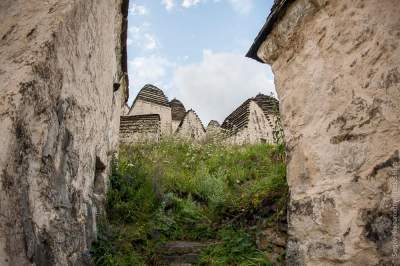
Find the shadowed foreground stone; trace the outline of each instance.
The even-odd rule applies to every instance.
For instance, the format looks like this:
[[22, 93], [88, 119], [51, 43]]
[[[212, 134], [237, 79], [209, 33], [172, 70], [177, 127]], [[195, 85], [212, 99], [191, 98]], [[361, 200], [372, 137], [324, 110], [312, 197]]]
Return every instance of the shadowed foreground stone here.
[[291, 196], [288, 216], [289, 238], [287, 249], [287, 265], [399, 265], [399, 257], [392, 256], [394, 243], [393, 232], [394, 212], [393, 203], [399, 200], [400, 191], [394, 191], [396, 182], [400, 183], [400, 176], [393, 174], [399, 167], [400, 133], [400, 7], [398, 0], [367, 1], [358, 0], [279, 0], [263, 29], [248, 54], [252, 58], [271, 64], [280, 101], [280, 108], [287, 146], [288, 158], [287, 176]]
[[126, 23], [128, 0], [0, 0], [0, 7], [0, 126], [0, 265], [85, 265], [90, 263], [89, 248], [96, 235], [96, 216], [104, 199], [110, 160], [118, 144], [119, 117], [124, 103], [127, 98]]

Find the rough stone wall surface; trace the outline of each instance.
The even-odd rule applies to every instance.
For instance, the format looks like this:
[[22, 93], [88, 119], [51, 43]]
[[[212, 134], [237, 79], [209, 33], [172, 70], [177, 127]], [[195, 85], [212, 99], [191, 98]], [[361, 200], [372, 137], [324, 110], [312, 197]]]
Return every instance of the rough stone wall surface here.
[[233, 135], [227, 138], [226, 141], [228, 143], [240, 145], [245, 144], [253, 144], [262, 142], [266, 142], [273, 143], [274, 139], [273, 138], [273, 129], [269, 123], [263, 111], [256, 102], [250, 101], [249, 108], [248, 106], [250, 112], [248, 121], [246, 127], [245, 127]]
[[177, 137], [185, 139], [200, 140], [205, 137], [205, 131], [201, 121], [195, 112], [191, 110], [189, 110], [186, 114], [179, 127], [176, 132]]
[[140, 115], [138, 116], [121, 116], [121, 120], [119, 134], [119, 140], [120, 144], [129, 144], [145, 142], [158, 142], [161, 136], [160, 123], [160, 119], [159, 115]]
[[160, 115], [161, 123], [161, 132], [162, 136], [169, 136], [171, 135], [172, 127], [172, 121], [171, 108], [166, 106], [160, 105], [153, 103], [145, 101], [138, 99], [134, 104], [129, 113], [129, 115], [137, 115], [154, 114], [158, 114]]
[[287, 265], [393, 265], [400, 262], [392, 261], [392, 235], [393, 223], [391, 174], [399, 160], [400, 136], [400, 8], [398, 0], [367, 1], [357, 0], [297, 0], [291, 5], [259, 49], [258, 56], [271, 65], [275, 76], [288, 153], [288, 180], [291, 198], [289, 210], [289, 239], [287, 254]]
[[83, 265], [89, 263], [88, 250], [96, 232], [96, 214], [103, 198], [109, 161], [118, 144], [118, 124], [121, 109], [126, 98], [125, 60], [123, 43], [126, 24], [127, 1], [91, 0], [1, 0], [0, 5], [0, 87], [0, 265]]
[[121, 113], [123, 115], [128, 115], [130, 110], [129, 106], [126, 104], [125, 104]]
[[206, 129], [206, 142], [216, 142], [214, 143], [222, 142], [226, 137], [225, 133], [222, 129], [218, 122], [214, 120], [212, 120], [208, 125]]
[[172, 128], [172, 134], [176, 133], [177, 130], [181, 122], [182, 121], [172, 120], [172, 126], [171, 124]]

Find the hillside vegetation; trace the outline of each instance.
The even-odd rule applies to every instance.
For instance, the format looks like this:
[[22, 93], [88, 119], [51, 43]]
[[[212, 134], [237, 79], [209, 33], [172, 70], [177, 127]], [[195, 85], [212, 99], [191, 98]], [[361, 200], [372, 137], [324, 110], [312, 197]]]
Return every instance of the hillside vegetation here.
[[285, 176], [284, 150], [282, 146], [263, 144], [240, 146], [225, 146], [214, 144], [196, 144], [169, 140], [154, 144], [141, 144], [122, 147], [117, 160], [114, 163], [107, 196], [107, 210], [99, 225], [99, 237], [92, 249], [95, 265], [164, 265], [158, 251], [169, 241], [178, 240], [195, 241], [207, 243], [207, 247], [202, 250], [197, 263], [201, 265], [270, 265], [282, 263], [284, 254], [275, 255], [272, 246], [260, 247], [264, 241], [259, 237], [266, 228], [280, 230], [285, 227], [287, 195], [288, 191]]

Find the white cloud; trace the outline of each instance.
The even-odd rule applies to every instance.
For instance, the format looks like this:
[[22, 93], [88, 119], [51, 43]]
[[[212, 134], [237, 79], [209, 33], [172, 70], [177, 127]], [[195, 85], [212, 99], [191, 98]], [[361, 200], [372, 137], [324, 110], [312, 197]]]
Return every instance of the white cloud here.
[[175, 5], [175, 0], [162, 0], [161, 3], [163, 4], [167, 11], [173, 10], [172, 9]]
[[143, 23], [142, 25], [138, 26], [132, 26], [128, 28], [128, 37], [127, 44], [128, 46], [133, 45], [138, 48], [147, 51], [152, 51], [160, 47], [159, 41], [155, 35], [151, 33], [149, 29], [150, 25], [147, 23]]
[[132, 103], [138, 92], [144, 85], [150, 83], [164, 90], [165, 93], [171, 97], [175, 97], [182, 101], [187, 109], [193, 108], [199, 115], [202, 120], [205, 124], [212, 119], [216, 119], [220, 122], [236, 108], [247, 99], [255, 96], [259, 93], [263, 93], [268, 95], [275, 92], [274, 81], [271, 79], [272, 73], [269, 67], [249, 59], [238, 53], [215, 53], [208, 50], [204, 50], [201, 62], [184, 65], [184, 61], [178, 60], [180, 65], [170, 61], [165, 57], [155, 54], [145, 57], [138, 57], [129, 61], [130, 97], [129, 103]]
[[137, 80], [146, 80], [147, 83], [157, 81], [161, 78], [163, 78], [166, 74], [165, 68], [170, 65], [170, 62], [164, 57], [156, 55], [152, 55], [148, 57], [138, 57], [128, 62], [132, 68], [132, 73]]
[[129, 8], [129, 12], [136, 15], [147, 15], [148, 13], [148, 11], [146, 7], [142, 5], [137, 5], [139, 4], [132, 3]]
[[183, 0], [182, 3], [182, 7], [187, 8], [189, 8], [198, 4], [202, 1], [200, 0]]
[[[237, 13], [245, 15], [249, 14], [252, 9], [253, 9], [254, 5], [254, 0], [224, 0], [224, 2], [228, 3]], [[208, 2], [210, 2], [206, 0], [161, 0], [162, 6], [163, 4], [167, 11], [171, 11], [176, 5], [176, 1], [181, 2], [181, 6], [184, 8], [190, 8], [195, 6], [201, 3]], [[223, 2], [222, 0], [212, 0], [213, 3], [218, 3]]]
[[127, 46], [128, 46], [132, 45], [133, 41], [132, 39], [128, 38], [127, 41]]
[[220, 122], [244, 101], [248, 98], [253, 97], [260, 92], [268, 95], [275, 90], [273, 80], [268, 79], [268, 70], [267, 66], [258, 63], [245, 57], [241, 54], [229, 53], [214, 53], [207, 50], [203, 52], [203, 58], [201, 62], [193, 64], [177, 67], [174, 72], [172, 86], [176, 92], [176, 97], [182, 101], [187, 108], [193, 108], [200, 116], [205, 123], [212, 119], [218, 119]]
[[235, 11], [241, 14], [248, 14], [252, 9], [254, 5], [253, 0], [228, 0], [231, 5]]
[[152, 55], [147, 57], [137, 57], [129, 61], [129, 68], [130, 90], [130, 102], [132, 102], [136, 96], [138, 92], [144, 85], [149, 83], [163, 88], [165, 84], [164, 80], [167, 76], [169, 69], [170, 68], [174, 67], [174, 64], [164, 57], [157, 55]]
[[140, 27], [135, 26], [132, 26], [128, 27], [128, 34], [131, 33], [131, 34], [135, 34], [139, 32], [140, 31]]
[[153, 50], [157, 48], [158, 46], [156, 38], [154, 35], [147, 33], [145, 33], [143, 37], [144, 38], [143, 42], [144, 46], [145, 49], [149, 50]]
[[[181, 2], [181, 6], [184, 8], [190, 8], [195, 6], [202, 2], [204, 2], [204, 0], [177, 0]], [[176, 5], [176, 0], [162, 0], [161, 2], [164, 7], [165, 7], [167, 11], [171, 11]]]

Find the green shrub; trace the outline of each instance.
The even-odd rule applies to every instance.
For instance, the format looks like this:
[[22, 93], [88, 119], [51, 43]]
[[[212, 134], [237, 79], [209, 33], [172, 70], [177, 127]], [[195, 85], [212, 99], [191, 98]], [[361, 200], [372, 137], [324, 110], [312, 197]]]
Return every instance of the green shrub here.
[[249, 234], [242, 230], [235, 230], [228, 228], [230, 229], [224, 229], [218, 232], [218, 243], [211, 245], [202, 252], [199, 264], [202, 265], [238, 265], [243, 266], [252, 265], [263, 266], [272, 265], [262, 252], [258, 251]]
[[[285, 174], [284, 150], [281, 145], [276, 146], [265, 144], [238, 146], [224, 146], [216, 144], [199, 144], [166, 140], [156, 144], [140, 144], [121, 147], [118, 160], [114, 162], [107, 195], [107, 216], [102, 219], [99, 226], [99, 237], [92, 250], [93, 258], [96, 265], [157, 265], [157, 248], [168, 240], [199, 240], [216, 241], [217, 244], [211, 246], [203, 253], [201, 260], [203, 265], [270, 265], [267, 258], [254, 246], [253, 230], [249, 224], [248, 218], [254, 226], [260, 220], [273, 222], [285, 215], [287, 198], [287, 188]], [[278, 205], [277, 211], [272, 214], [262, 214], [264, 204]]]

